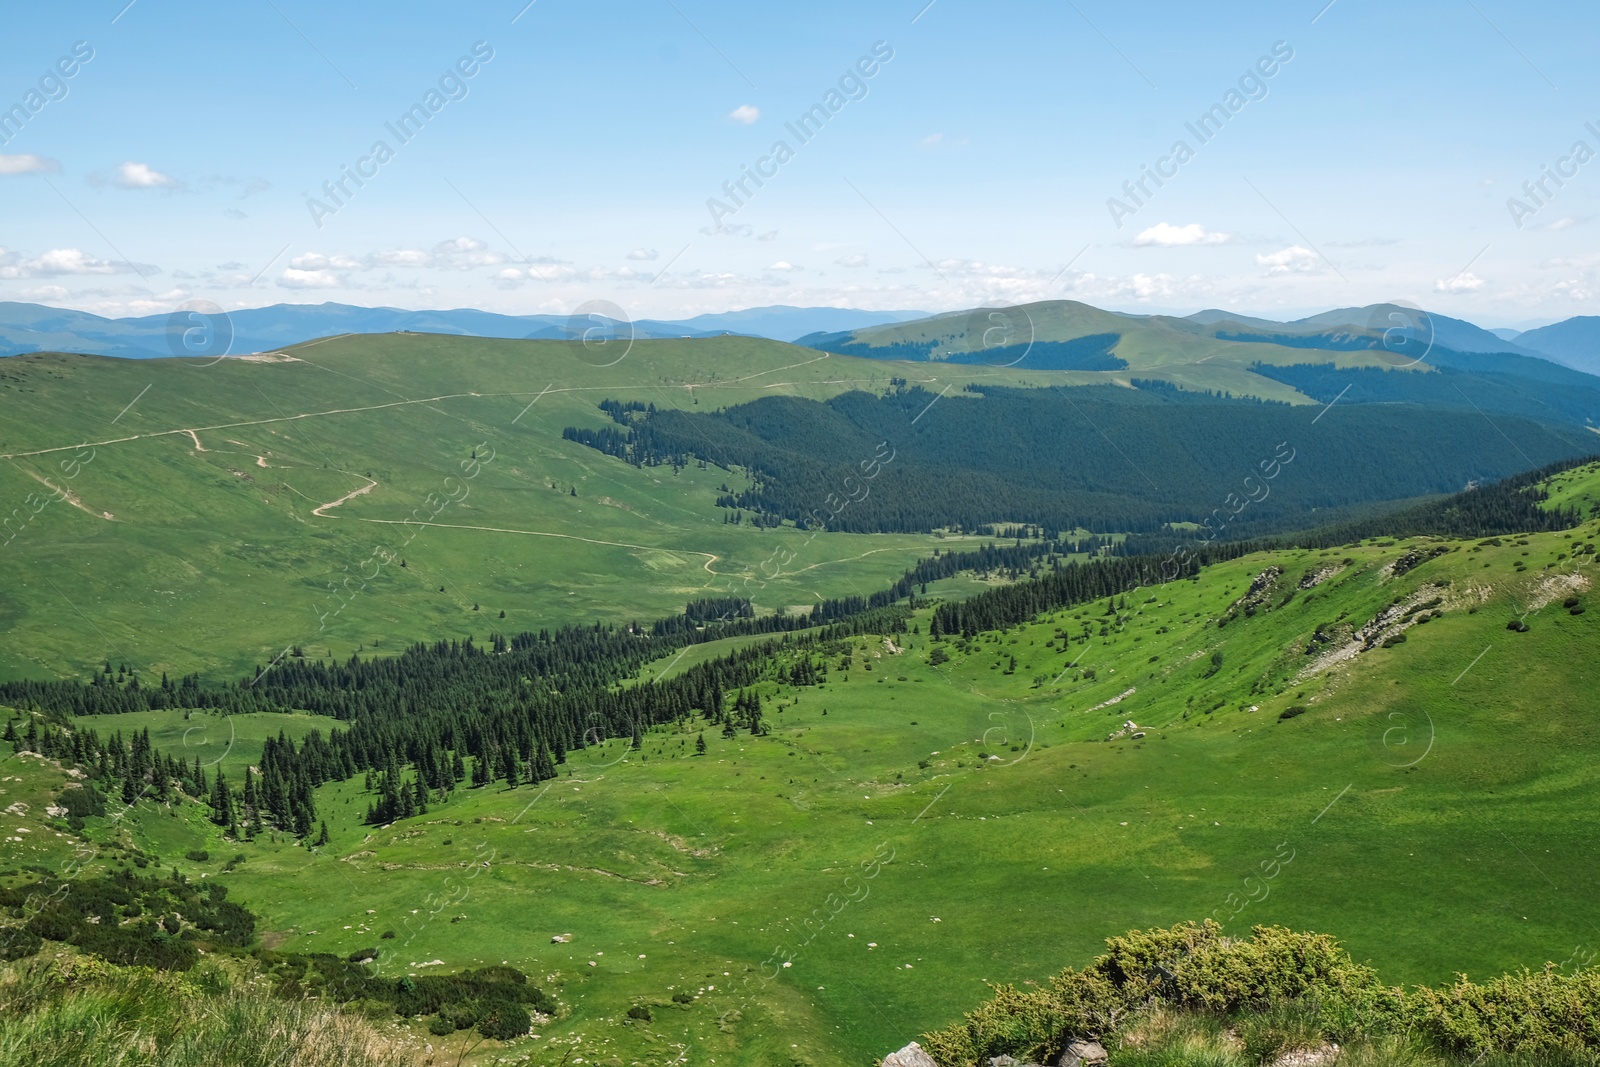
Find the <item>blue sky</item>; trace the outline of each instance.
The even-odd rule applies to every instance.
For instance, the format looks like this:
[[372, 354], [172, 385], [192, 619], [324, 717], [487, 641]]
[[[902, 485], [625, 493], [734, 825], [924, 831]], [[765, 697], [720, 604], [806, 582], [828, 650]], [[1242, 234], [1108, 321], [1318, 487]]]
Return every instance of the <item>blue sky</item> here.
[[[256, 0], [217, 5], [100, 1], [10, 10], [0, 46], [0, 109], [23, 108], [0, 133], [0, 295], [116, 315], [164, 312], [197, 297], [231, 308], [291, 301], [563, 313], [590, 299], [611, 299], [635, 317], [672, 317], [772, 303], [936, 310], [1057, 297], [1151, 313], [1218, 307], [1278, 316], [1399, 298], [1495, 327], [1600, 313], [1600, 162], [1572, 155], [1576, 141], [1600, 153], [1600, 98], [1593, 56], [1600, 11], [1573, 2], [1526, 6], [1503, 0], [1196, 4], [940, 0], [759, 6], [714, 0], [348, 5]], [[387, 127], [433, 90], [437, 111], [404, 143]], [[828, 119], [804, 144], [786, 125], [820, 103]], [[771, 176], [734, 202], [723, 186], [759, 164]], [[1188, 126], [1215, 104], [1227, 118], [1204, 144]], [[1123, 186], [1158, 164], [1172, 176], [1133, 198]], [[323, 184], [360, 165], [371, 175], [332, 198]]]

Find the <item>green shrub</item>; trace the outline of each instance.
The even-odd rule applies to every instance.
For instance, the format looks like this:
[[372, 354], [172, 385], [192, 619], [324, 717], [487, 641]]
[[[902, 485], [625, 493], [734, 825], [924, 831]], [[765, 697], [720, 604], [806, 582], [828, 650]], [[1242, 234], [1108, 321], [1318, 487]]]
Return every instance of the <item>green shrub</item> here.
[[1023, 1061], [1050, 1062], [1070, 1036], [1106, 1037], [1135, 1012], [1155, 1004], [1215, 1014], [1260, 1011], [1282, 1002], [1314, 997], [1335, 1031], [1345, 1026], [1381, 1026], [1399, 1010], [1369, 968], [1354, 963], [1331, 936], [1258, 926], [1247, 939], [1223, 939], [1220, 925], [1209, 922], [1133, 932], [1106, 940], [1109, 951], [1082, 972], [1070, 968], [1055, 977], [1046, 989], [1024, 992], [1010, 986], [995, 986], [993, 999], [967, 1015], [963, 1023], [926, 1035], [921, 1042], [938, 1063], [949, 1065], [980, 1063], [990, 1057], [1008, 1054]]
[[645, 1022], [650, 1022], [654, 1020], [650, 1009], [647, 1005], [637, 1004], [632, 1006], [627, 1010], [626, 1014], [628, 1018]]
[[190, 850], [184, 854], [188, 860], [195, 862], [208, 862], [210, 858], [209, 852], [205, 850]]
[[106, 812], [103, 795], [91, 784], [86, 784], [73, 788], [64, 788], [57, 799], [57, 804], [65, 809], [71, 818], [80, 820], [95, 816], [104, 816]]
[[531, 1029], [532, 1023], [530, 1016], [521, 1005], [512, 1003], [499, 1003], [494, 1006], [478, 1024], [479, 1032], [486, 1037], [502, 1040], [510, 1040], [525, 1035]]
[[8, 961], [20, 959], [36, 954], [42, 946], [42, 939], [30, 930], [20, 927], [8, 927], [0, 930], [0, 960]]
[[60, 904], [52, 904], [43, 908], [30, 919], [27, 925], [29, 931], [41, 938], [54, 941], [68, 941], [79, 924], [79, 916]]
[[1437, 989], [1420, 987], [1407, 997], [1409, 1022], [1418, 1030], [1449, 1051], [1462, 1053], [1571, 1054], [1581, 1050], [1600, 1050], [1600, 970], [1586, 970], [1567, 975], [1548, 965], [1542, 972], [1523, 971], [1502, 976], [1480, 985], [1461, 976], [1453, 985]]

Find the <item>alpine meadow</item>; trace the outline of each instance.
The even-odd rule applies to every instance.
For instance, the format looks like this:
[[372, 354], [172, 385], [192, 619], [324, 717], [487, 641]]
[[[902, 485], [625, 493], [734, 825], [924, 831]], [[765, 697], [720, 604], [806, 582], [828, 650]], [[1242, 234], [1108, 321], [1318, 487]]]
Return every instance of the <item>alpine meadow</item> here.
[[1600, 1067], [1600, 702], [1600, 264], [1592, 250], [1596, 12], [1580, 5], [1187, 5], [883, 3], [756, 11], [713, 0], [319, 7], [300, 0], [199, 10], [118, 1], [11, 13], [0, 95], [0, 375], [0, 1067]]

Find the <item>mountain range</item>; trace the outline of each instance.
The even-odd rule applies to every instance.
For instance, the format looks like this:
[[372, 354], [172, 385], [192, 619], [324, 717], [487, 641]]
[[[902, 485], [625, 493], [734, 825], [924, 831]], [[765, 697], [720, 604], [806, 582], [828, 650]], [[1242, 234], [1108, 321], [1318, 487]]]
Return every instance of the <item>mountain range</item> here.
[[[285, 304], [200, 315], [185, 312], [113, 319], [79, 311], [18, 302], [0, 302], [0, 357], [47, 350], [130, 358], [237, 355], [271, 351], [302, 342], [340, 335], [404, 332], [515, 339], [564, 339], [597, 323], [612, 327], [624, 321], [621, 308], [593, 307], [598, 318], [555, 315], [510, 316], [473, 309], [414, 311], [387, 307], [367, 308], [337, 303]], [[773, 306], [697, 316], [683, 321], [637, 320], [619, 329], [641, 339], [702, 337], [733, 333], [787, 341], [820, 331], [839, 331], [924, 317], [924, 312]]]
[[[339, 304], [280, 304], [200, 317], [182, 312], [115, 319], [32, 303], [0, 302], [0, 356], [39, 351], [61, 351], [131, 358], [255, 353], [342, 334], [406, 332], [517, 339], [564, 339], [590, 324], [620, 324], [621, 309], [576, 323], [572, 315], [502, 315], [474, 309], [412, 310]], [[1095, 313], [1098, 331], [1124, 335], [1134, 329], [1158, 329], [1221, 340], [1272, 340], [1295, 347], [1340, 350], [1365, 348], [1407, 337], [1411, 344], [1469, 353], [1496, 353], [1539, 358], [1589, 373], [1600, 373], [1600, 316], [1579, 316], [1532, 330], [1484, 329], [1468, 321], [1408, 307], [1384, 304], [1337, 309], [1285, 322], [1210, 308], [1184, 317], [1116, 313], [1069, 302], [1059, 304]], [[933, 315], [923, 312], [773, 305], [671, 320], [640, 319], [620, 328], [642, 339], [697, 337], [736, 334], [799, 343], [827, 350], [877, 356], [868, 350], [945, 336], [939, 357], [951, 356], [949, 341], [975, 316], [982, 321], [988, 347], [993, 347], [995, 309], [983, 308]], [[1086, 336], [1051, 316], [1030, 326], [1033, 341], [1060, 342]]]

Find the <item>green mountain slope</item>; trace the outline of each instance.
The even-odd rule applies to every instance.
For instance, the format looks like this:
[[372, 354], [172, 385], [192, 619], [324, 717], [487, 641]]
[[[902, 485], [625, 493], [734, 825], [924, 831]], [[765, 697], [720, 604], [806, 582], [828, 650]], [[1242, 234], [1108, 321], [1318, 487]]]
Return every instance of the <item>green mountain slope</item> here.
[[[1062, 607], [1004, 630], [932, 639], [933, 606], [919, 608], [906, 631], [844, 639], [811, 653], [829, 672], [793, 685], [797, 653], [776, 647], [759, 689], [770, 733], [724, 736], [698, 716], [570, 753], [555, 777], [535, 786], [458, 788], [430, 799], [430, 813], [377, 828], [361, 824], [373, 796], [359, 774], [317, 790], [331, 844], [296, 848], [282, 833], [226, 842], [198, 802], [166, 810], [144, 802], [120, 822], [88, 820], [88, 835], [224, 882], [284, 948], [351, 954], [394, 928], [378, 969], [391, 976], [509, 961], [553, 988], [573, 1010], [513, 1052], [548, 1051], [581, 1036], [585, 1056], [856, 1065], [955, 1020], [986, 994], [983, 983], [1037, 981], [1093, 955], [1106, 935], [1211, 916], [1232, 934], [1264, 922], [1332, 932], [1390, 983], [1437, 981], [1578, 960], [1600, 915], [1589, 889], [1600, 873], [1586, 824], [1600, 789], [1591, 700], [1600, 638], [1590, 604], [1600, 518], [1568, 531], [1462, 542], [1422, 537], [1246, 555], [1183, 580]], [[60, 864], [73, 840], [55, 837], [41, 806], [65, 785], [65, 773], [31, 756], [6, 761], [5, 799], [30, 805], [1, 824], [8, 864]], [[1559, 475], [1551, 505], [1600, 495], [1600, 468]], [[247, 855], [232, 871], [182, 855], [202, 846], [214, 857]], [[645, 681], [683, 667], [667, 656], [639, 672]]]
[[1493, 413], [1522, 414], [1590, 427], [1600, 426], [1600, 382], [1576, 363], [1560, 366], [1462, 321], [1396, 305], [1342, 309], [1287, 324], [1211, 311], [1184, 318], [1113, 313], [1072, 301], [1049, 301], [1006, 308], [985, 308], [839, 333], [810, 335], [799, 342], [824, 350], [871, 358], [1004, 367], [1077, 370], [1077, 381], [1127, 384], [1131, 378], [1158, 379], [1185, 389], [1297, 401], [1305, 397], [1305, 372], [1314, 364], [1328, 380], [1343, 379], [1330, 393], [1355, 380], [1386, 402], [1415, 400], [1418, 392]]
[[[825, 399], [848, 389], [887, 389], [889, 373], [882, 365], [754, 339], [638, 341], [629, 348], [409, 335], [342, 337], [297, 348], [283, 358], [133, 361], [64, 355], [19, 356], [0, 362], [0, 650], [0, 677], [46, 676], [113, 658], [175, 675], [198, 669], [238, 674], [297, 645], [342, 659], [357, 649], [393, 650], [422, 637], [526, 629], [599, 617], [617, 621], [668, 614], [695, 596], [745, 589], [763, 611], [877, 587], [932, 550], [928, 537], [854, 537], [728, 526], [713, 503], [721, 485], [739, 476], [697, 466], [636, 470], [560, 438], [564, 425], [608, 423], [595, 404], [608, 395], [663, 407], [703, 408], [780, 394]], [[921, 377], [936, 388], [981, 379], [1023, 384], [1048, 377], [975, 368]]]

